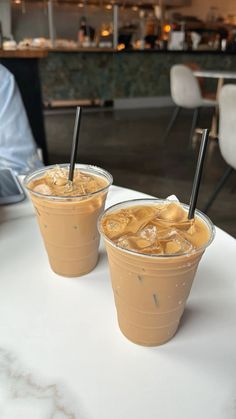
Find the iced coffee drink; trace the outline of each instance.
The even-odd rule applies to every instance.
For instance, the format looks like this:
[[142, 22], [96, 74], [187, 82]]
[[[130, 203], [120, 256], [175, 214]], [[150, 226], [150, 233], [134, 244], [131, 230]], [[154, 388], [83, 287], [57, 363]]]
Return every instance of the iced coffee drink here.
[[109, 186], [112, 182], [112, 178], [110, 174], [104, 170], [94, 166], [80, 165], [76, 165], [74, 175], [73, 182], [68, 180], [69, 165], [61, 165], [51, 166], [38, 170], [26, 177], [25, 184], [30, 193], [31, 198], [35, 209], [40, 229], [48, 255], [49, 260], [52, 270], [60, 275], [70, 277], [76, 277], [86, 274], [94, 268], [98, 259], [98, 250], [100, 237], [97, 228], [97, 219], [103, 210]]
[[214, 238], [214, 228], [209, 218], [196, 210], [194, 220], [188, 220], [187, 206], [175, 202], [146, 199], [140, 200], [128, 201], [114, 206], [105, 211], [99, 222], [100, 231], [104, 237], [107, 251], [119, 325], [122, 332], [130, 340], [141, 345], [154, 346], [161, 344], [171, 339], [176, 331], [186, 303], [199, 262], [206, 248]]

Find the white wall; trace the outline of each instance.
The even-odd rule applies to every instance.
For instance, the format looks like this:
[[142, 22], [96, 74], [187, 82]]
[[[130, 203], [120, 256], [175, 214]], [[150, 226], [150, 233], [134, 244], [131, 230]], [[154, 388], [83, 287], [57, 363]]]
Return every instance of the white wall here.
[[[14, 37], [18, 41], [28, 37], [48, 37], [48, 23], [47, 8], [44, 7], [42, 2], [36, 2], [32, 3], [26, 2], [26, 10], [23, 15], [20, 7], [14, 4], [12, 6], [12, 29]], [[77, 5], [55, 3], [54, 8], [54, 19], [57, 37], [77, 40], [77, 35], [79, 27], [80, 18], [86, 14], [86, 9], [77, 7]], [[112, 12], [100, 7], [90, 6], [87, 10], [88, 23], [98, 31], [103, 23], [107, 24], [112, 22]], [[119, 16], [119, 25], [123, 22], [129, 21], [139, 22], [138, 16], [138, 12], [135, 12], [130, 9], [126, 9], [123, 13], [120, 9]]]
[[[18, 41], [26, 37], [39, 37], [41, 36], [48, 37], [48, 24], [47, 9], [44, 8], [42, 1], [32, 3], [26, 2], [26, 13], [22, 14], [22, 7], [12, 4], [12, 30], [16, 40]], [[76, 40], [80, 17], [85, 14], [85, 10], [72, 5], [60, 4], [55, 3], [55, 11], [54, 15], [55, 19], [57, 37], [62, 38], [70, 38]], [[175, 10], [184, 14], [195, 15], [204, 20], [211, 6], [218, 7], [219, 14], [226, 16], [230, 14], [236, 14], [236, 0], [192, 0], [192, 6], [177, 8]], [[98, 30], [102, 23], [106, 23], [111, 22], [112, 18], [111, 12], [98, 7], [89, 7], [88, 10], [89, 17], [88, 22]], [[119, 14], [120, 24], [128, 20], [138, 24], [138, 13], [131, 10], [126, 9], [123, 13], [121, 9]], [[2, 20], [2, 11], [4, 8], [6, 14], [7, 7], [10, 5], [10, 0], [0, 0], [0, 20]], [[7, 34], [6, 21], [4, 17], [4, 34]]]
[[4, 36], [10, 37], [9, 36], [11, 33], [11, 1], [9, 0], [0, 0], [0, 20], [2, 24], [2, 28]]
[[182, 13], [192, 15], [194, 15], [200, 18], [205, 20], [210, 7], [217, 7], [218, 9], [218, 13], [224, 17], [227, 17], [227, 15], [236, 15], [236, 0], [192, 0], [192, 6], [188, 7], [179, 8], [178, 10]]

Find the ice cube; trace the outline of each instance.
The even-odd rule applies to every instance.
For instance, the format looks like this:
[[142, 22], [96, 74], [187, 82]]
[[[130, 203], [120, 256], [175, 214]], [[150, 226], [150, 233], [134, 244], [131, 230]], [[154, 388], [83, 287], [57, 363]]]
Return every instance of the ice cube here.
[[166, 198], [169, 202], [170, 201], [179, 202], [179, 200], [175, 195], [171, 195]]
[[195, 222], [191, 220], [189, 227], [187, 230], [187, 233], [190, 235], [197, 234], [195, 233], [199, 232], [199, 227]]
[[68, 169], [62, 168], [58, 166], [55, 166], [57, 167], [52, 169], [48, 171], [47, 170], [46, 177], [47, 178], [51, 179], [54, 184], [56, 184], [56, 181], [60, 178], [68, 179]]
[[[70, 194], [72, 193], [74, 188], [73, 183], [72, 181], [68, 180], [67, 180], [66, 184], [63, 186], [65, 186], [64, 191], [65, 194]], [[83, 193], [82, 191], [78, 193]]]
[[157, 241], [155, 244], [149, 247], [142, 249], [142, 253], [156, 255], [164, 254], [163, 248]]
[[136, 209], [135, 208], [133, 212], [135, 216], [135, 217], [140, 220], [141, 219], [143, 220], [148, 219], [153, 216], [155, 215], [156, 211], [155, 207], [149, 206], [144, 206]]
[[145, 227], [139, 232], [139, 236], [144, 239], [147, 240], [151, 246], [157, 239], [157, 227], [153, 225], [149, 225]]
[[192, 222], [191, 220], [184, 220], [186, 221], [174, 222], [173, 221], [172, 226], [176, 229], [180, 230], [187, 231], [191, 228]]
[[116, 242], [117, 245], [125, 249], [135, 251], [140, 253], [149, 254], [162, 254], [164, 253], [163, 248], [160, 244], [156, 239], [156, 233], [154, 228], [151, 232], [149, 227], [136, 234], [132, 235], [125, 235], [120, 237]]
[[67, 184], [68, 180], [67, 178], [59, 177], [57, 177], [55, 181], [55, 184], [59, 186], [65, 186]]
[[46, 195], [51, 195], [52, 193], [52, 191], [50, 187], [46, 184], [39, 184], [35, 186], [33, 190], [38, 193]]
[[172, 228], [171, 229], [168, 225], [168, 228], [166, 228], [158, 229], [157, 234], [157, 239], [160, 241], [167, 241], [171, 239], [171, 237], [172, 237], [177, 233], [176, 229]]
[[156, 214], [156, 210], [155, 207], [150, 207], [144, 206], [142, 207], [137, 209], [133, 211], [133, 215], [127, 227], [127, 232], [134, 233], [138, 232], [139, 230], [145, 226], [154, 218]]
[[161, 209], [157, 217], [167, 221], [171, 221], [176, 222], [185, 221], [187, 218], [187, 214], [185, 210], [178, 204], [173, 202], [163, 207], [165, 208]]
[[[192, 246], [196, 248], [197, 247], [199, 247], [200, 243], [203, 243], [204, 241], [200, 240], [201, 237], [203, 232], [201, 228], [196, 222], [192, 220], [192, 222], [188, 230], [184, 231], [181, 232], [185, 239], [192, 243]], [[208, 239], [206, 237], [205, 242]]]
[[148, 240], [137, 235], [130, 236], [126, 235], [119, 238], [117, 242], [117, 245], [124, 248], [137, 251], [151, 246]]
[[181, 250], [181, 244], [176, 241], [170, 241], [166, 243], [165, 249], [165, 253], [168, 254], [172, 254], [179, 253]]
[[78, 172], [77, 177], [77, 179], [78, 177], [80, 181], [86, 183], [90, 181], [91, 180], [91, 176], [88, 175], [84, 173]]
[[124, 248], [125, 249], [129, 249], [131, 250], [129, 239], [129, 237], [125, 235], [126, 236], [122, 236], [117, 240], [116, 244], [120, 247]]
[[94, 192], [98, 190], [99, 189], [99, 185], [97, 181], [96, 183], [96, 181], [91, 179], [89, 183], [88, 184], [88, 188], [90, 192]]
[[109, 238], [114, 239], [118, 238], [120, 236], [125, 232], [126, 234], [126, 228], [129, 221], [129, 217], [127, 215], [124, 210], [124, 212], [117, 215], [116, 214], [108, 215], [104, 222], [103, 227], [105, 232], [108, 236]]
[[191, 252], [193, 248], [192, 243], [185, 238], [179, 231], [172, 231], [169, 235], [169, 240], [164, 240], [163, 242], [165, 253], [166, 254], [171, 254]]
[[[152, 253], [151, 249], [154, 244], [156, 247], [157, 237], [157, 230], [155, 226], [147, 226], [140, 231], [135, 234], [130, 235], [128, 234], [120, 237], [117, 241], [117, 245], [128, 249], [137, 251], [145, 249], [150, 249], [150, 253]], [[149, 253], [148, 250], [147, 253]]]

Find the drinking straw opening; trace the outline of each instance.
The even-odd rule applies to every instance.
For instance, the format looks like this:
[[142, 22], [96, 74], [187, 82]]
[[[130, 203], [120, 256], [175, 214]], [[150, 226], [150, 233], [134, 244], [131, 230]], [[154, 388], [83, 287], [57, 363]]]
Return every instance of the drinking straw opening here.
[[82, 108], [78, 106], [76, 110], [76, 114], [75, 121], [73, 137], [71, 152], [70, 163], [68, 180], [73, 181], [75, 164], [77, 152], [79, 136], [80, 129], [80, 125], [82, 112]]
[[208, 129], [204, 129], [202, 135], [201, 143], [200, 147], [196, 169], [194, 178], [192, 190], [190, 199], [188, 215], [188, 219], [193, 219], [196, 207], [198, 196], [201, 180], [203, 169], [204, 160], [206, 155], [207, 146], [209, 137], [209, 131]]

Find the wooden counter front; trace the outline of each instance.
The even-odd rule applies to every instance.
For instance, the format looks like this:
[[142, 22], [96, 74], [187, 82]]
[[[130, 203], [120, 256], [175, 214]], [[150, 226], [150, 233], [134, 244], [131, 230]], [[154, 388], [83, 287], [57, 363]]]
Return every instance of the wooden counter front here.
[[48, 55], [48, 51], [47, 50], [39, 49], [24, 49], [8, 50], [4, 50], [0, 49], [0, 58], [22, 58], [26, 59], [39, 58], [43, 58], [47, 56]]
[[51, 52], [56, 52], [60, 53], [61, 52], [68, 52], [68, 53], [72, 52], [76, 53], [76, 52], [80, 53], [99, 52], [103, 53], [104, 52], [118, 52], [116, 49], [108, 47], [53, 47], [55, 48], [50, 48], [46, 51]]

